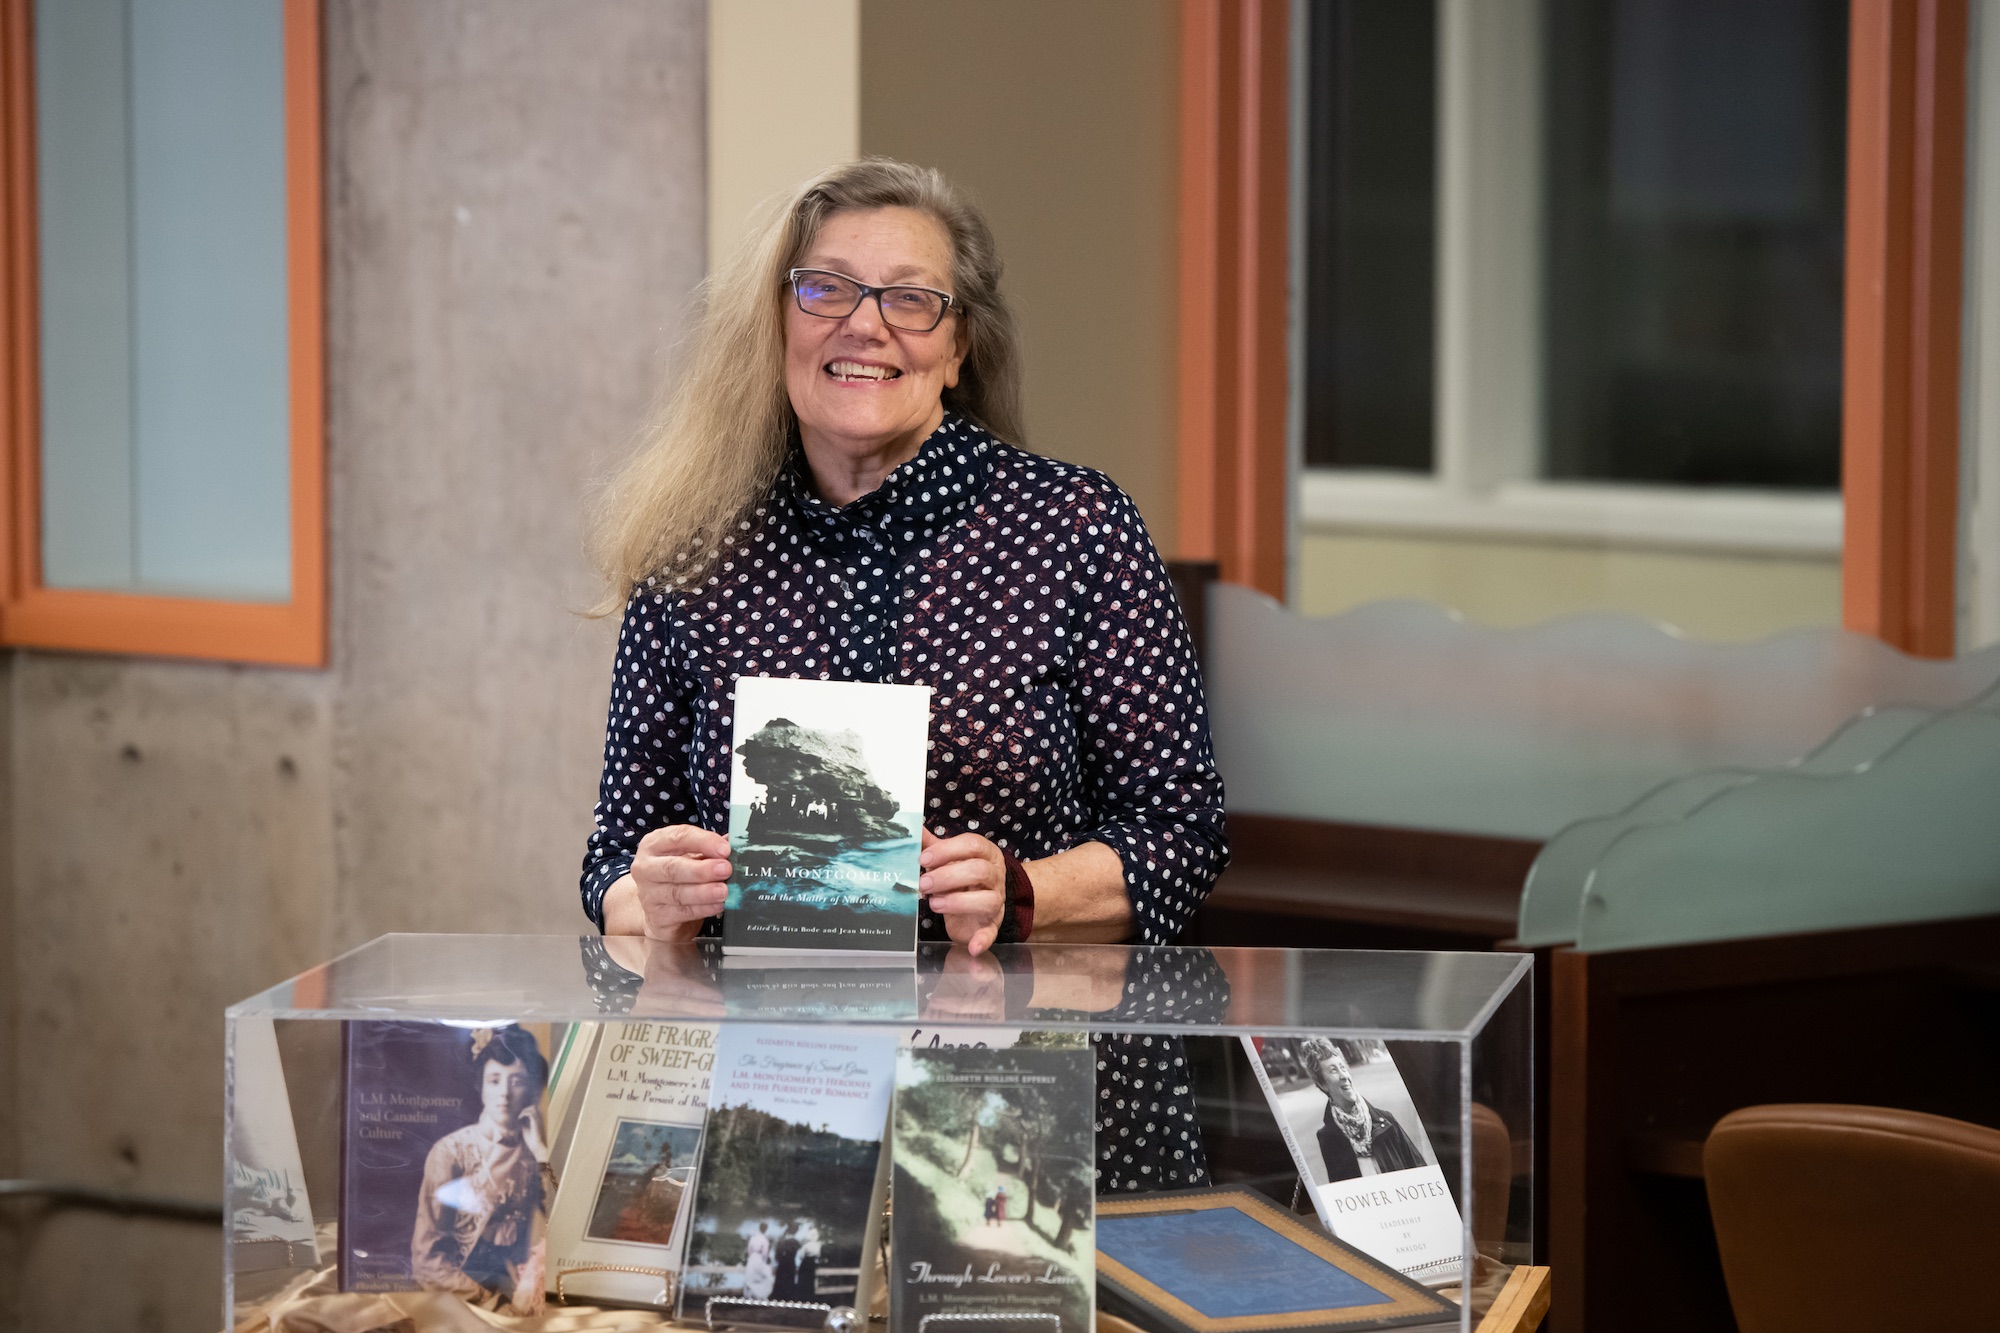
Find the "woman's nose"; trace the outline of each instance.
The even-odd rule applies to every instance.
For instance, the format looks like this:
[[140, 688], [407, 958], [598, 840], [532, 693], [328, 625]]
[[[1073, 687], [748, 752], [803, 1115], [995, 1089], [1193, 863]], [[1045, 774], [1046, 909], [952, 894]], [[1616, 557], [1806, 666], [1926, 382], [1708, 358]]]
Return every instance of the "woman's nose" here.
[[880, 335], [886, 331], [887, 326], [882, 314], [880, 293], [870, 293], [864, 297], [847, 318], [847, 324], [858, 332], [871, 336]]

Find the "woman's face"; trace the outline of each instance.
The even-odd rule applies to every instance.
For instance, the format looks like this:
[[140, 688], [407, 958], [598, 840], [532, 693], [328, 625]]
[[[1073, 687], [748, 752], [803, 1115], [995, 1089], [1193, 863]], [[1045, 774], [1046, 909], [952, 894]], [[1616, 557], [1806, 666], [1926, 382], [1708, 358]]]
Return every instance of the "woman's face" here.
[[489, 1060], [483, 1065], [482, 1084], [482, 1106], [487, 1115], [505, 1122], [511, 1122], [525, 1110], [534, 1097], [533, 1082], [527, 1070], [522, 1064], [503, 1064], [496, 1060]]
[[[948, 311], [936, 329], [920, 334], [885, 325], [876, 298], [866, 298], [846, 319], [828, 319], [801, 311], [788, 293], [786, 300], [786, 384], [809, 454], [829, 449], [859, 460], [920, 445], [942, 420], [942, 392], [956, 385], [964, 353], [962, 324], [956, 311]], [[953, 292], [950, 244], [942, 227], [925, 213], [894, 207], [832, 214], [796, 266], [830, 270], [872, 286], [907, 284]]]
[[1353, 1107], [1355, 1099], [1351, 1073], [1345, 1059], [1336, 1049], [1324, 1055], [1318, 1066], [1315, 1081], [1324, 1093], [1337, 1105], [1345, 1109]]

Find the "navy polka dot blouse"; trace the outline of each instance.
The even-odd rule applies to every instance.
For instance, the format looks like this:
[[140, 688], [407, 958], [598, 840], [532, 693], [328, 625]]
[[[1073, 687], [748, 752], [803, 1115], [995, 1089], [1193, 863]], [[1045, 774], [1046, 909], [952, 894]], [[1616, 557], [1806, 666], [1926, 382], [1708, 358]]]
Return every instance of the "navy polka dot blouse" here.
[[[679, 822], [726, 832], [734, 685], [741, 675], [884, 681], [933, 687], [925, 825], [940, 837], [977, 831], [1026, 862], [1097, 840], [1121, 859], [1137, 944], [1170, 944], [1179, 937], [1228, 860], [1222, 796], [1192, 643], [1164, 567], [1131, 500], [1102, 473], [1027, 453], [948, 413], [939, 429], [875, 491], [839, 508], [820, 499], [797, 452], [704, 583], [689, 591], [642, 585], [627, 604], [615, 665], [600, 793], [580, 880], [584, 910], [601, 931], [606, 890], [627, 872], [644, 833]], [[1147, 1085], [1112, 1094], [1134, 1110], [1169, 1101], [1177, 1141], [1193, 1117], [1185, 1065], [1175, 1050], [1161, 1068], [1146, 1060]], [[1181, 1141], [1100, 1180], [1100, 1188], [1203, 1183], [1206, 1163], [1171, 1156]], [[920, 937], [946, 939], [941, 919], [921, 909]], [[1123, 1086], [1125, 1070], [1099, 1068]]]

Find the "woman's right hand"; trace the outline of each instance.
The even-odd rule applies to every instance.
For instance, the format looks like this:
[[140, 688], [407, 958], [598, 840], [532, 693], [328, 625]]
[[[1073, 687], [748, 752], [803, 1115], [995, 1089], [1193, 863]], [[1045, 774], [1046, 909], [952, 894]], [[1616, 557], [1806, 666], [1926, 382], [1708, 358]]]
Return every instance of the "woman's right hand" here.
[[642, 838], [629, 873], [614, 883], [606, 895], [604, 907], [605, 933], [642, 935], [659, 940], [686, 940], [698, 934], [703, 920], [723, 910], [731, 868], [727, 838], [692, 825], [681, 824], [651, 831]]

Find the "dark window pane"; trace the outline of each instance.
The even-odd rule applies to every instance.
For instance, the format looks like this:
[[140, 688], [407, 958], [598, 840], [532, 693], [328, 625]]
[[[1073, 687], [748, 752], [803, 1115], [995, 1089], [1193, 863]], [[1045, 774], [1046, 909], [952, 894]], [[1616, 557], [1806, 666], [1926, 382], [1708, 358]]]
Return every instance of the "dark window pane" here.
[[1550, 0], [1548, 37], [1547, 472], [1557, 478], [1727, 486], [1834, 488], [1839, 483], [1839, 454], [1847, 5], [1826, 0]]
[[1432, 465], [1434, 276], [1436, 5], [1408, 0], [1321, 0], [1310, 7], [1305, 360], [1305, 453], [1307, 466], [1383, 468], [1429, 471]]

